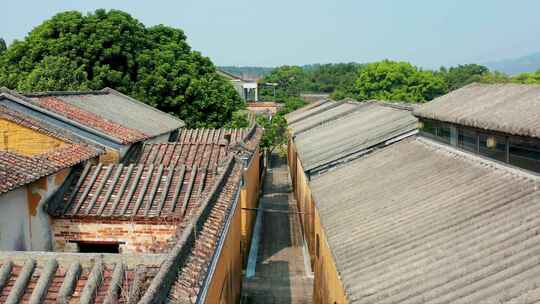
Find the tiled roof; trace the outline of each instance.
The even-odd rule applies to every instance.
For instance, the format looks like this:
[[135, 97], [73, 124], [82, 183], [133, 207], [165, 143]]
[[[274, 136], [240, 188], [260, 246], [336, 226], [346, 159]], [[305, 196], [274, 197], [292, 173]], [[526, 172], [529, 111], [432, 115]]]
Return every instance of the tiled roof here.
[[128, 128], [93, 113], [77, 107], [65, 102], [57, 97], [50, 96], [33, 98], [35, 102], [44, 108], [66, 117], [66, 118], [102, 132], [118, 139], [125, 144], [140, 141], [148, 138], [149, 136], [137, 130]]
[[[137, 157], [134, 162], [147, 165], [149, 164], [171, 166], [185, 165], [190, 166], [196, 165], [203, 167], [214, 168], [232, 152], [239, 143], [252, 150], [257, 146], [262, 135], [262, 129], [255, 125], [248, 129], [237, 129], [233, 130], [217, 129], [183, 130], [177, 143], [145, 144], [142, 149], [141, 155]], [[225, 138], [226, 133], [231, 135], [231, 140], [228, 142]]]
[[399, 108], [393, 105], [384, 104], [379, 102], [367, 102], [359, 105], [356, 110], [344, 116], [339, 115], [332, 120], [326, 121], [322, 124], [300, 133], [295, 137], [294, 141], [304, 170], [308, 171], [318, 168], [322, 168], [364, 152], [380, 145], [385, 145], [395, 139], [415, 131], [417, 127], [417, 119], [412, 115], [410, 110]]
[[47, 176], [99, 155], [98, 150], [77, 144], [59, 148], [47, 153], [30, 157], [4, 151], [0, 151], [0, 193], [4, 193], [37, 180], [42, 177]]
[[[197, 165], [200, 167], [214, 168], [233, 151], [236, 152], [238, 144], [252, 152], [260, 142], [262, 134], [262, 130], [258, 125], [254, 125], [250, 128], [229, 130], [225, 129], [202, 129], [184, 130], [180, 135], [178, 142], [172, 143], [150, 144], [145, 144], [142, 149], [140, 156], [135, 156], [133, 162], [147, 165], [152, 164], [157, 165], [172, 166], [185, 165], [190, 166]], [[228, 141], [224, 137], [229, 134], [232, 140]]]
[[[66, 109], [53, 102], [52, 104], [45, 104], [48, 108], [57, 110], [66, 114], [74, 113], [74, 119], [86, 120], [89, 113], [100, 119], [100, 126], [105, 129], [98, 129], [104, 131], [108, 131], [111, 127], [117, 136], [126, 141], [132, 141], [138, 139], [150, 138], [173, 131], [184, 126], [184, 122], [179, 119], [116, 91], [112, 89], [107, 88], [100, 91], [78, 92], [56, 92], [30, 93], [25, 95], [35, 100], [46, 99], [51, 98], [57, 101], [61, 101], [65, 107], [71, 106], [71, 108]], [[114, 127], [110, 126], [111, 123], [123, 128]], [[79, 112], [84, 110], [84, 116]], [[73, 113], [73, 109], [80, 110]], [[89, 121], [93, 124], [93, 118]]]
[[36, 252], [2, 252], [0, 256], [0, 303], [7, 303], [136, 303], [144, 292], [147, 285], [153, 278], [159, 268], [162, 257], [91, 254], [84, 254]]
[[474, 83], [437, 98], [416, 110], [415, 115], [422, 117], [483, 129], [530, 137], [540, 138], [540, 85], [508, 84], [478, 84]]
[[0, 151], [0, 194], [34, 181], [38, 179], [97, 156], [103, 152], [100, 148], [88, 144], [66, 132], [13, 110], [0, 106], [0, 118], [6, 119], [15, 123], [63, 141], [67, 144], [54, 149], [48, 152], [32, 156], [25, 156], [7, 151]]
[[140, 303], [151, 303], [165, 299], [181, 303], [194, 303], [194, 300], [201, 296], [202, 290], [209, 286], [207, 282], [213, 274], [212, 260], [218, 256], [219, 244], [226, 235], [224, 230], [231, 218], [231, 212], [237, 202], [239, 191], [242, 167], [242, 162], [232, 156], [224, 165], [214, 184], [201, 201], [200, 207], [188, 221], [184, 221], [180, 227], [178, 240], [149, 287], [147, 292]]
[[336, 266], [351, 303], [536, 303], [540, 298], [540, 250], [540, 178], [536, 176], [420, 138], [410, 138], [311, 179], [310, 186]]
[[64, 202], [61, 206], [51, 206], [50, 212], [65, 217], [97, 217], [126, 218], [130, 219], [139, 218], [169, 219], [180, 220], [189, 215], [193, 208], [196, 208], [201, 194], [207, 186], [211, 186], [216, 171], [196, 166], [191, 167], [181, 166], [174, 167], [159, 165], [104, 165], [100, 164], [92, 166], [87, 166], [65, 195]]
[[[188, 143], [199, 144], [197, 143], [216, 144], [225, 143], [234, 144], [239, 142], [243, 140], [249, 130], [250, 129], [245, 128], [233, 129], [225, 129], [182, 129], [177, 141], [180, 143]], [[224, 137], [229, 137], [228, 142]]]

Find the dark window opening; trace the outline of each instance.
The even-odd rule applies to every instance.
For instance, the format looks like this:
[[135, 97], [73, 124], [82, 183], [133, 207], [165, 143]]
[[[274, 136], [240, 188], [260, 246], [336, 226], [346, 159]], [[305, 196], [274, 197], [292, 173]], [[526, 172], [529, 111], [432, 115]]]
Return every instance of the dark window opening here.
[[448, 144], [473, 153], [482, 155], [486, 157], [534, 172], [540, 173], [540, 140], [536, 139], [517, 136], [508, 135], [498, 132], [483, 131], [468, 127], [453, 125], [442, 122], [427, 120], [421, 120], [421, 134], [434, 140]]
[[540, 172], [540, 143], [529, 140], [514, 138], [510, 138], [509, 143], [509, 163], [516, 166], [530, 170], [536, 172]]
[[78, 244], [79, 252], [84, 253], [120, 253], [119, 247], [120, 243], [111, 243], [91, 242], [78, 242]]
[[463, 149], [466, 150], [473, 152], [478, 152], [477, 147], [478, 149], [477, 142], [477, 137], [476, 132], [468, 130], [460, 129], [459, 128], [458, 135], [458, 146]]
[[422, 126], [421, 130], [424, 135], [428, 137], [444, 143], [451, 144], [451, 131], [450, 126], [442, 123], [428, 120], [422, 121]]
[[504, 162], [506, 162], [506, 138], [487, 134], [479, 134], [479, 153], [488, 157]]

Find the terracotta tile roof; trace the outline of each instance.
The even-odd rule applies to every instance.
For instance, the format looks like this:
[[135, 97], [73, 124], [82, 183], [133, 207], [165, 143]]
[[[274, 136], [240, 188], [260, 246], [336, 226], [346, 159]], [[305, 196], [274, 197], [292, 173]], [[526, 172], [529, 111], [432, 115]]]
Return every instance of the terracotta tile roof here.
[[4, 151], [0, 151], [0, 193], [4, 193], [37, 180], [42, 177], [50, 175], [96, 156], [100, 153], [95, 149], [82, 145], [76, 144], [59, 148], [47, 153], [30, 157]]
[[40, 106], [79, 123], [102, 132], [118, 139], [124, 144], [140, 141], [147, 139], [149, 136], [135, 129], [126, 127], [96, 114], [73, 105], [53, 96], [34, 97], [33, 100]]
[[164, 262], [158, 273], [150, 285], [147, 292], [140, 303], [151, 303], [165, 299], [169, 299], [174, 302], [193, 303], [195, 299], [201, 296], [201, 292], [204, 287], [208, 287], [208, 281], [211, 277], [213, 269], [211, 268], [212, 260], [218, 256], [219, 244], [226, 235], [224, 230], [231, 218], [231, 210], [236, 206], [239, 192], [242, 167], [242, 162], [232, 156], [219, 171], [219, 175], [211, 189], [205, 194], [196, 213], [189, 219], [184, 220], [179, 228], [177, 242]]
[[182, 129], [177, 141], [180, 143], [202, 143], [211, 144], [209, 143], [217, 144], [221, 143], [226, 142], [225, 136], [229, 137], [229, 143], [234, 144], [239, 142], [243, 140], [246, 134], [249, 130], [248, 128], [232, 129], [225, 129]]
[[540, 233], [540, 177], [421, 138], [410, 138], [311, 179], [310, 186], [336, 266], [351, 303], [537, 303], [540, 295]]
[[82, 172], [79, 178], [73, 180], [74, 184], [64, 197], [64, 202], [62, 206], [56, 206], [49, 212], [65, 217], [73, 218], [84, 217], [131, 219], [141, 218], [168, 219], [178, 221], [189, 215], [194, 207], [196, 208], [201, 194], [212, 182], [216, 171], [205, 168], [180, 166], [174, 167], [146, 165], [99, 165], [87, 166]]
[[34, 181], [38, 179], [97, 156], [103, 152], [101, 148], [88, 144], [64, 131], [27, 116], [19, 112], [7, 109], [6, 107], [0, 106], [0, 117], [36, 131], [58, 139], [63, 141], [68, 144], [52, 150], [48, 152], [32, 156], [25, 156], [7, 151], [0, 151], [0, 194]]
[[[183, 131], [178, 142], [174, 143], [146, 144], [143, 146], [140, 156], [136, 156], [133, 162], [141, 164], [149, 164], [171, 166], [185, 165], [190, 166], [196, 165], [200, 167], [214, 168], [232, 152], [237, 152], [238, 150], [236, 146], [241, 144], [243, 147], [253, 150], [259, 143], [262, 133], [262, 129], [255, 124], [250, 128], [234, 130], [214, 129], [187, 130]], [[223, 137], [227, 134], [231, 134], [231, 141], [229, 142]]]
[[162, 258], [138, 256], [127, 257], [120, 255], [84, 254], [37, 252], [5, 252], [0, 254], [0, 303], [134, 303], [138, 301], [143, 293], [147, 284], [152, 280], [159, 268]]

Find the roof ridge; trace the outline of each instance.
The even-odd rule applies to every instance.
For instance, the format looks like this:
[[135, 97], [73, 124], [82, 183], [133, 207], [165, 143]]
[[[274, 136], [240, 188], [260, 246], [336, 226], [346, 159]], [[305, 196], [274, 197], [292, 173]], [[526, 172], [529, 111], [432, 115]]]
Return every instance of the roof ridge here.
[[87, 90], [83, 91], [49, 91], [27, 92], [23, 92], [19, 93], [27, 97], [34, 97], [55, 96], [62, 96], [83, 95], [105, 95], [108, 93], [101, 90]]

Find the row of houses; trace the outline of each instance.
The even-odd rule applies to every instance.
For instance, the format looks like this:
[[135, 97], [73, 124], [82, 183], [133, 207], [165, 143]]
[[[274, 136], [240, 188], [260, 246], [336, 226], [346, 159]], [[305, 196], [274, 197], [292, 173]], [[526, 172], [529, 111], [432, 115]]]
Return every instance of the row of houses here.
[[288, 161], [315, 279], [313, 303], [537, 303], [540, 299], [540, 264], [538, 260], [540, 201], [540, 86], [509, 84], [472, 84], [422, 105], [387, 104], [379, 101], [362, 102], [321, 100], [288, 115], [289, 129]]
[[182, 121], [111, 89], [85, 92], [51, 92], [22, 94], [2, 87], [0, 98], [0, 303], [237, 303], [240, 297], [241, 276], [248, 253], [258, 196], [264, 165], [263, 156], [258, 147], [263, 130], [255, 124], [243, 129], [187, 129]]

